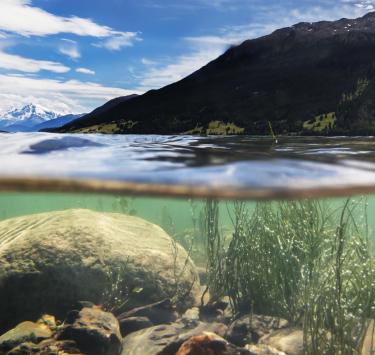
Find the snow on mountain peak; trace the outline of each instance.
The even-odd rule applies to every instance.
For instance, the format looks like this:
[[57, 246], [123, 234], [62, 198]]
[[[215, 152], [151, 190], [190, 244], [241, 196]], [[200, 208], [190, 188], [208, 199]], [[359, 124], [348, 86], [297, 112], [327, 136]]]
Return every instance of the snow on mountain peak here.
[[13, 122], [13, 123], [30, 121], [30, 123], [35, 124], [41, 123], [59, 117], [60, 115], [40, 105], [36, 105], [31, 103], [21, 108], [16, 108], [12, 109], [4, 114], [0, 118], [2, 120]]
[[[48, 125], [45, 127], [54, 127], [60, 123], [74, 119], [76, 116], [71, 114], [67, 115], [63, 113], [57, 113], [41, 105], [31, 103], [19, 108], [13, 108], [0, 114], [0, 131], [2, 130], [14, 132], [21, 131], [32, 131], [35, 127], [40, 126], [44, 129], [44, 125]], [[51, 121], [51, 125], [47, 123]]]

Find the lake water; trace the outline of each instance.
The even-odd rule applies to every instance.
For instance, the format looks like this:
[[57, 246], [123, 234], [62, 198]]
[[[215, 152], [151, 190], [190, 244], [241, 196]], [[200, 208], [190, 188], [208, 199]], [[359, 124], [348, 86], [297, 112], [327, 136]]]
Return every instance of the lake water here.
[[[40, 133], [0, 134], [0, 334], [24, 320], [37, 320], [42, 313], [54, 314], [61, 322], [76, 301], [92, 301], [117, 315], [133, 307], [171, 297], [181, 312], [192, 305], [192, 299], [199, 298], [207, 285], [212, 299], [228, 296], [233, 311], [242, 314], [253, 313], [281, 317], [302, 330], [306, 338], [305, 349], [308, 354], [367, 354], [371, 346], [371, 319], [375, 319], [375, 196], [375, 141], [373, 137], [279, 137], [276, 141], [269, 137], [116, 136], [104, 135], [64, 135]], [[198, 271], [202, 282], [196, 280], [193, 289], [200, 294], [185, 293], [189, 278]], [[174, 242], [183, 247], [179, 261]], [[161, 240], [168, 241], [161, 250]]]
[[375, 141], [373, 137], [341, 137], [329, 138], [307, 137], [281, 137], [276, 141], [269, 137], [203, 137], [181, 136], [153, 136], [63, 135], [39, 133], [17, 133], [15, 134], [0, 134], [0, 177], [41, 177], [113, 180], [155, 184], [182, 185], [234, 189], [323, 189], [327, 188], [338, 189], [349, 187], [373, 188], [375, 177]]

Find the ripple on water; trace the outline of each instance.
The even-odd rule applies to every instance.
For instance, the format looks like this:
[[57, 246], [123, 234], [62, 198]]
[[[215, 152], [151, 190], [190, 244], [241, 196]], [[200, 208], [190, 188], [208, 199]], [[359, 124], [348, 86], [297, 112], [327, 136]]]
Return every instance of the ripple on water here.
[[218, 137], [115, 135], [65, 135], [42, 133], [17, 133], [15, 134], [0, 134], [0, 177], [29, 177], [74, 178], [116, 180], [157, 184], [173, 184], [235, 188], [287, 188], [291, 189], [308, 188], [375, 185], [375, 141], [373, 137], [356, 137], [352, 138], [340, 137], [327, 138], [317, 137], [279, 137], [277, 144], [270, 137]]

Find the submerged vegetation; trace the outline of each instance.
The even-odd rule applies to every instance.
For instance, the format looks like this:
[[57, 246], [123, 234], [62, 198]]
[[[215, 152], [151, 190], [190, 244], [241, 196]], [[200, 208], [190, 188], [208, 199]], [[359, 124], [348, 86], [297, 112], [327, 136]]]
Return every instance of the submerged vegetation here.
[[310, 354], [351, 354], [360, 353], [371, 320], [375, 315], [375, 261], [368, 236], [367, 221], [363, 218], [366, 214], [364, 201], [356, 202], [349, 199], [339, 211], [322, 202], [309, 201], [258, 203], [252, 211], [242, 202], [235, 202], [232, 210], [227, 209], [231, 215], [234, 229], [232, 237], [228, 244], [223, 240], [218, 223], [219, 219], [218, 203], [214, 201], [206, 201], [206, 238], [210, 292], [212, 297], [229, 296], [235, 310], [240, 313], [252, 312], [282, 317], [303, 328], [305, 353]]
[[[366, 336], [372, 338], [375, 315], [375, 257], [369, 236], [367, 217], [367, 203], [365, 199], [344, 201], [341, 206], [334, 206], [325, 201], [313, 200], [249, 203], [241, 202], [227, 203], [226, 208], [214, 198], [202, 204], [190, 200], [190, 216], [192, 229], [180, 231], [166, 205], [161, 211], [161, 226], [183, 246], [198, 265], [207, 264], [207, 288], [201, 300], [209, 293], [212, 303], [227, 295], [236, 314], [261, 314], [284, 318], [303, 330], [305, 354], [360, 354]], [[133, 210], [132, 202], [119, 199], [116, 209], [126, 213]], [[223, 221], [224, 214], [228, 215], [232, 225], [230, 229]], [[179, 275], [175, 274], [176, 293], [178, 293]]]
[[[88, 288], [98, 291], [84, 294], [83, 302], [92, 296], [100, 308], [117, 316], [139, 307], [148, 307], [165, 299], [174, 306], [168, 311], [184, 313], [188, 307], [190, 317], [197, 309], [205, 322], [221, 322], [227, 325], [232, 333], [228, 340], [239, 346], [260, 345], [267, 334], [240, 336], [234, 333], [246, 325], [245, 331], [252, 332], [252, 319], [273, 319], [277, 323], [285, 319], [285, 330], [298, 330], [298, 342], [306, 355], [325, 354], [368, 354], [363, 348], [372, 347], [375, 336], [375, 256], [367, 220], [373, 200], [369, 199], [369, 212], [366, 199], [278, 201], [266, 202], [221, 202], [217, 199], [195, 200], [142, 199], [116, 196], [107, 199], [102, 196], [94, 200], [74, 199], [76, 209], [64, 212], [50, 212], [50, 217], [32, 215], [3, 223], [4, 236], [9, 244], [22, 238], [9, 238], [8, 222], [12, 224], [11, 236], [25, 230], [25, 225], [39, 226], [38, 234], [46, 235], [45, 241], [65, 235], [63, 243], [56, 241], [56, 245], [68, 244], [65, 249], [57, 248], [55, 256], [44, 262], [48, 255], [36, 252], [28, 254], [42, 265], [53, 265], [46, 278], [55, 273], [65, 276], [69, 268], [61, 269], [59, 259], [74, 265], [73, 269], [86, 270], [80, 259], [75, 257], [76, 248], [90, 263], [94, 260], [94, 274], [86, 273], [79, 283], [70, 283], [65, 287], [66, 295], [59, 289], [48, 299], [58, 304], [51, 312], [62, 318], [60, 297], [68, 297], [73, 291]], [[18, 255], [23, 268], [25, 251], [11, 254], [14, 258]], [[39, 224], [34, 221], [49, 221], [56, 217], [56, 224]], [[14, 315], [3, 311], [2, 318], [14, 320]], [[37, 287], [35, 295], [54, 284], [48, 281], [46, 288]], [[229, 301], [230, 307], [224, 311], [221, 307]], [[281, 328], [271, 328], [276, 335], [285, 333], [277, 333]], [[36, 295], [32, 304], [39, 308]], [[82, 228], [90, 233], [86, 239]], [[14, 309], [23, 308], [24, 301]], [[76, 228], [78, 233], [72, 233], [70, 228]], [[62, 229], [54, 236], [56, 228]], [[123, 237], [119, 238], [119, 233], [123, 230]], [[200, 307], [190, 309], [193, 304]], [[39, 244], [33, 242], [33, 249]], [[155, 317], [163, 317], [158, 312]]]

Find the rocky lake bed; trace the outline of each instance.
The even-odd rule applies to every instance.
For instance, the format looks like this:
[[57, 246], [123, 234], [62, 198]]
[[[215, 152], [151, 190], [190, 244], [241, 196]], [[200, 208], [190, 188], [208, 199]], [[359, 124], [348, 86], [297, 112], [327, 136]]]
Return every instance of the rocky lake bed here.
[[[218, 279], [217, 274], [225, 260], [232, 263], [230, 251], [237, 232], [224, 229], [212, 241], [218, 244], [217, 255], [206, 257], [203, 244], [192, 245], [193, 230], [173, 234], [142, 218], [124, 213], [99, 212], [89, 209], [78, 208], [34, 214], [6, 219], [0, 222], [0, 354], [9, 355], [63, 355], [67, 354], [84, 355], [292, 355], [303, 354], [311, 339], [301, 320], [290, 316], [278, 306], [272, 310], [265, 305], [272, 288], [261, 290], [262, 297], [256, 309], [253, 304], [241, 304], [232, 292], [240, 290], [237, 285], [230, 286], [226, 295], [220, 282], [247, 282], [252, 275], [234, 275], [237, 271], [223, 271]], [[365, 355], [370, 354], [373, 347], [374, 322], [359, 319], [362, 323], [363, 334], [358, 353]], [[207, 201], [201, 224], [208, 223], [208, 233], [218, 233], [217, 208], [212, 201]], [[235, 248], [237, 256], [252, 245], [245, 244]], [[324, 338], [327, 343], [333, 333], [318, 328]], [[307, 206], [288, 203], [288, 207], [300, 211]], [[246, 263], [257, 254], [249, 254], [242, 263]], [[239, 293], [243, 301], [252, 299]], [[308, 213], [314, 220], [317, 215]], [[218, 269], [211, 263], [216, 260]], [[263, 270], [259, 276], [266, 277]]]
[[101, 213], [83, 209], [74, 209], [13, 218], [0, 222], [0, 354], [79, 354], [96, 355], [137, 354], [141, 355], [156, 354], [299, 354], [302, 346], [302, 331], [289, 327], [288, 321], [279, 318], [250, 314], [235, 314], [228, 298], [211, 300], [204, 284], [200, 284], [199, 269], [201, 280], [205, 279], [204, 271], [195, 266], [187, 251], [159, 227], [140, 218], [116, 213]]

